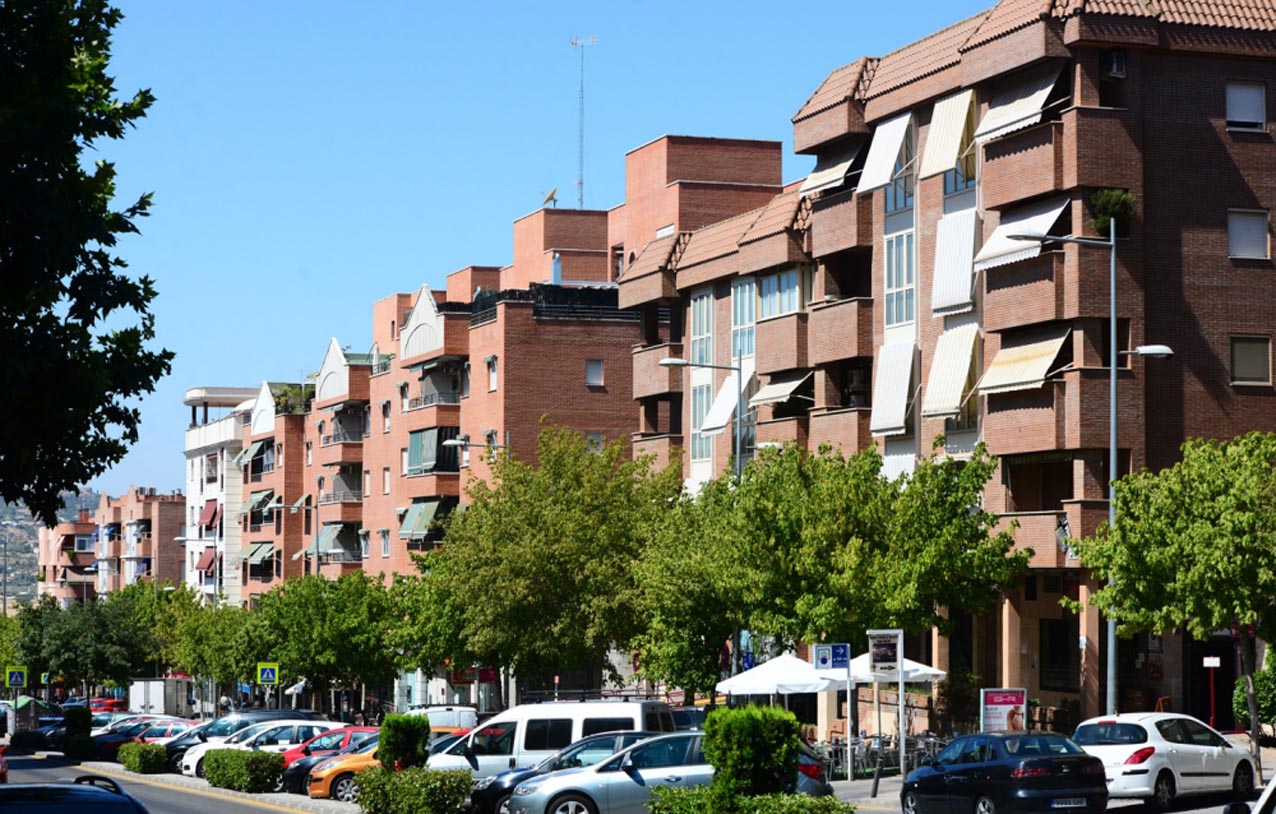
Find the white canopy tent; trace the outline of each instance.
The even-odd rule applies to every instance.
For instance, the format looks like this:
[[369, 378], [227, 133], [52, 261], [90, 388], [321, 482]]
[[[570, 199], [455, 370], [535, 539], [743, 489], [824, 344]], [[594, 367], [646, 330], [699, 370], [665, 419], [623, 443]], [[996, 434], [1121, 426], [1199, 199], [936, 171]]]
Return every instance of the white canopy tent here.
[[718, 692], [730, 695], [768, 695], [836, 691], [846, 679], [844, 673], [840, 678], [831, 676], [831, 671], [819, 671], [810, 663], [791, 655], [785, 654], [771, 659], [753, 668], [719, 682], [715, 687]]
[[[870, 654], [866, 652], [850, 661], [850, 682], [854, 684], [873, 684], [898, 683], [899, 677], [895, 672], [885, 673], [871, 671]], [[946, 672], [924, 664], [903, 658], [903, 679], [905, 683], [933, 683], [944, 680]], [[847, 680], [846, 670], [841, 669], [816, 670], [817, 675], [843, 682]]]

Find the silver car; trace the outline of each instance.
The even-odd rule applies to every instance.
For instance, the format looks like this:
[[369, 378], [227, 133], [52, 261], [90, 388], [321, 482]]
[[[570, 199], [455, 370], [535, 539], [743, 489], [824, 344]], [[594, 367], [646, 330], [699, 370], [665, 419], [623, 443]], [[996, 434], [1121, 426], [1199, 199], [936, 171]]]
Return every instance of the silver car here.
[[642, 741], [593, 766], [558, 771], [536, 777], [516, 787], [509, 805], [510, 814], [645, 814], [652, 788], [657, 786], [688, 787], [707, 785], [712, 779], [714, 771], [702, 752], [703, 732], [685, 731]]

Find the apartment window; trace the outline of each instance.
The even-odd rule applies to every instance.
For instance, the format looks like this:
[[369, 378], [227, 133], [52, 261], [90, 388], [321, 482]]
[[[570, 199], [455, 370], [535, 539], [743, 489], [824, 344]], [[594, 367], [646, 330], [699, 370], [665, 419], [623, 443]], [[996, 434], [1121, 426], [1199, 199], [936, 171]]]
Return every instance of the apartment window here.
[[1233, 258], [1250, 259], [1266, 259], [1270, 256], [1269, 249], [1268, 216], [1267, 211], [1255, 210], [1228, 210], [1228, 224], [1229, 256]]
[[604, 386], [604, 361], [600, 359], [587, 359], [585, 363], [585, 373], [586, 385], [590, 387], [600, 387]]
[[467, 362], [461, 368], [460, 393], [460, 398], [468, 398], [470, 395], [470, 364]]
[[1226, 124], [1229, 129], [1242, 130], [1264, 130], [1266, 125], [1265, 103], [1266, 99], [1266, 86], [1264, 82], [1244, 81], [1228, 81], [1226, 88]]
[[391, 472], [390, 467], [383, 467], [383, 480], [382, 493], [386, 495], [390, 494], [391, 478]]
[[371, 421], [371, 404], [364, 407], [362, 418], [362, 434], [365, 438], [370, 435]]
[[363, 475], [363, 495], [367, 495], [371, 493], [371, 474], [370, 470], [364, 470]]
[[1271, 373], [1271, 356], [1270, 339], [1265, 336], [1233, 336], [1230, 340], [1231, 380], [1233, 384], [1268, 385], [1272, 384]]
[[488, 379], [488, 392], [495, 391], [498, 385], [498, 377], [497, 358], [494, 356], [488, 356], [486, 360]]
[[360, 530], [358, 535], [360, 543], [361, 559], [368, 559], [370, 556], [370, 543], [369, 532], [365, 530]]
[[388, 433], [391, 429], [391, 414], [390, 403], [387, 401], [382, 403], [381, 408], [383, 424], [383, 433]]
[[381, 529], [379, 533], [381, 548], [381, 556], [387, 559], [390, 555], [390, 537], [388, 529]]
[[599, 431], [585, 431], [584, 435], [587, 450], [594, 453], [599, 453], [604, 449], [605, 441], [603, 432]]
[[753, 277], [743, 277], [732, 282], [732, 360], [755, 355], [755, 330], [757, 303], [756, 282]]
[[659, 228], [658, 228], [655, 234], [655, 238], [658, 239], [671, 236], [675, 233], [675, 224], [668, 224]]
[[886, 254], [885, 321], [887, 326], [914, 322], [915, 314], [915, 287], [914, 232], [908, 231], [885, 237]]
[[957, 194], [975, 188], [977, 181], [977, 172], [976, 149], [974, 141], [974, 134], [976, 127], [975, 106], [971, 105], [968, 109], [967, 115], [961, 139], [961, 149], [955, 167], [944, 173], [944, 189], [945, 195]]
[[712, 397], [712, 387], [708, 385], [693, 386], [691, 407], [692, 411], [692, 460], [707, 460], [711, 458], [712, 444], [712, 437], [699, 432], [708, 411]]
[[695, 364], [713, 364], [712, 341], [712, 292], [704, 291], [693, 295], [690, 303], [691, 317], [691, 350], [690, 363]]
[[401, 403], [401, 411], [406, 412], [409, 408], [410, 401], [408, 384], [404, 383], [399, 386], [399, 395]]
[[795, 268], [762, 277], [760, 281], [761, 294], [760, 298], [761, 302], [758, 316], [763, 319], [796, 312], [802, 307], [802, 272]]
[[305, 460], [306, 466], [311, 466], [313, 461], [313, 453], [312, 442], [306, 441], [304, 446], [305, 454]]
[[885, 201], [887, 213], [910, 209], [913, 205], [916, 167], [916, 132], [910, 122], [895, 164], [891, 182], [885, 187]]
[[401, 466], [400, 475], [407, 475], [409, 463], [408, 449], [406, 448], [401, 448]]

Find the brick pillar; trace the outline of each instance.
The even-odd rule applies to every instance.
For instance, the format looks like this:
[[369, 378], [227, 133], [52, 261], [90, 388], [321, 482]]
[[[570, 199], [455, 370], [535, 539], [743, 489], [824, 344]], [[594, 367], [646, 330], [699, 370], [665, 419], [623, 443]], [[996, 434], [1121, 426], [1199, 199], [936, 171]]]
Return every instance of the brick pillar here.
[[1021, 647], [1021, 628], [1020, 595], [1016, 593], [1003, 598], [1001, 610], [1001, 626], [1002, 630], [1000, 656], [1000, 679], [1002, 687], [1025, 687], [1024, 680]]
[[1081, 715], [1082, 719], [1102, 714], [1106, 707], [1103, 703], [1104, 676], [1101, 641], [1106, 637], [1106, 624], [1098, 610], [1090, 606], [1089, 599], [1095, 589], [1093, 581], [1088, 579], [1079, 584], [1079, 600], [1082, 607], [1079, 628], [1086, 643], [1081, 655]]

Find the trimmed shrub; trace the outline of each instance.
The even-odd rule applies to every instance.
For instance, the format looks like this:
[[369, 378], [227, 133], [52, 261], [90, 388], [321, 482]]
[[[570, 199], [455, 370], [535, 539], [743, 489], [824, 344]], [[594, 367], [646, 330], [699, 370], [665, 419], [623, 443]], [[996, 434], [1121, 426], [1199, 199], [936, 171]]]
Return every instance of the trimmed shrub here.
[[391, 769], [403, 769], [425, 765], [429, 755], [430, 723], [427, 715], [390, 714], [386, 717], [381, 727], [377, 750], [377, 757], [382, 766]]
[[67, 737], [72, 737], [78, 735], [89, 736], [92, 728], [91, 723], [92, 714], [88, 707], [73, 707], [65, 711], [64, 716]]
[[278, 786], [284, 766], [283, 753], [227, 749], [210, 749], [203, 756], [205, 776], [211, 786], [249, 793], [273, 792]]
[[711, 786], [724, 810], [739, 810], [740, 798], [790, 792], [795, 789], [800, 747], [800, 725], [792, 713], [784, 709], [751, 705], [716, 711], [706, 719], [703, 751], [706, 759], [716, 768]]
[[[855, 806], [831, 796], [819, 797], [791, 794], [782, 794], [745, 798], [737, 801], [736, 811], [740, 814], [853, 814]], [[648, 814], [720, 814], [719, 800], [712, 786], [685, 788], [661, 786], [653, 788]]]
[[157, 774], [165, 772], [167, 767], [167, 755], [165, 747], [160, 744], [136, 743], [128, 743], [121, 746], [117, 753], [119, 761], [127, 771], [143, 774]]
[[[1253, 676], [1259, 721], [1262, 724], [1276, 724], [1276, 669], [1269, 668], [1254, 672]], [[1245, 681], [1243, 676], [1237, 676], [1233, 697], [1233, 707], [1238, 727], [1249, 727], [1249, 712], [1245, 689]]]
[[75, 735], [67, 734], [62, 739], [62, 750], [65, 757], [70, 759], [81, 760], [96, 758], [96, 745], [89, 734]]
[[474, 783], [468, 770], [435, 771], [422, 768], [412, 768], [399, 771], [389, 770], [382, 766], [373, 766], [358, 774], [359, 793], [358, 804], [363, 814], [419, 814], [423, 812], [460, 812], [469, 798]]
[[26, 752], [47, 749], [47, 744], [43, 735], [34, 731], [24, 730], [15, 732], [11, 735], [9, 745], [10, 751], [17, 752]]

